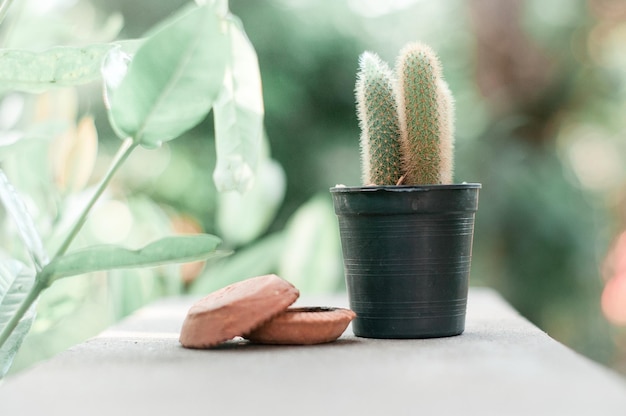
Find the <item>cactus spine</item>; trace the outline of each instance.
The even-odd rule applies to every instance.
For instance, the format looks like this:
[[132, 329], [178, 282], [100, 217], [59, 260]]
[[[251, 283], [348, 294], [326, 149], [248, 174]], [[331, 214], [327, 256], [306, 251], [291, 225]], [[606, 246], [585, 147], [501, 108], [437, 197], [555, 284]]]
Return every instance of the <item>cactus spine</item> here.
[[364, 184], [395, 184], [402, 175], [402, 164], [400, 152], [400, 138], [396, 100], [394, 93], [394, 83], [391, 70], [376, 54], [365, 52], [360, 58], [356, 87], [357, 113], [361, 129], [361, 159], [363, 168], [362, 177]]
[[[452, 182], [453, 159], [453, 100], [449, 89], [442, 76], [440, 63], [432, 49], [424, 44], [412, 43], [402, 49], [395, 68], [397, 81], [385, 63], [372, 53], [364, 53], [361, 57], [361, 65], [357, 83], [357, 106], [362, 133], [361, 140], [363, 176], [365, 184], [391, 185], [398, 184], [446, 184]], [[370, 172], [389, 172], [384, 175], [374, 175]], [[392, 113], [395, 120], [391, 122]]]

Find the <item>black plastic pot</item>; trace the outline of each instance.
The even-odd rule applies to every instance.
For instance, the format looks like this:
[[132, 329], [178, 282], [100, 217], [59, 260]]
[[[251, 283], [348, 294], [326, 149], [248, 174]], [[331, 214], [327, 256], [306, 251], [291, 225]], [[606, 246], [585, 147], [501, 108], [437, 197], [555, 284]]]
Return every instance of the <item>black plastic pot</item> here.
[[477, 210], [480, 184], [459, 184], [453, 185], [347, 187], [335, 187], [330, 189], [339, 223], [346, 281], [351, 309], [358, 314], [352, 324], [354, 335], [373, 338], [425, 338], [458, 335], [464, 331], [475, 214]]

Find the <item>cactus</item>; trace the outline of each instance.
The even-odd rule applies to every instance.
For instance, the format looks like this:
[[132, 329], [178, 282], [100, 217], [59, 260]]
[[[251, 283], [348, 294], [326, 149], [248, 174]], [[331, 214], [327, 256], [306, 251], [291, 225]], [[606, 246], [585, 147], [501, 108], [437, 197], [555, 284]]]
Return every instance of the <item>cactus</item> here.
[[444, 184], [452, 182], [453, 155], [453, 100], [449, 89], [442, 77], [440, 63], [432, 49], [424, 44], [412, 43], [402, 49], [395, 68], [396, 76], [390, 73], [387, 65], [374, 54], [366, 52], [361, 57], [360, 71], [357, 82], [357, 107], [362, 130], [361, 141], [363, 174], [364, 184], [392, 185], [397, 184]]
[[413, 43], [403, 48], [398, 59], [396, 70], [398, 77], [397, 92], [399, 121], [401, 136], [403, 164], [405, 175], [405, 183], [414, 184], [433, 184], [450, 183], [452, 179], [452, 143], [453, 129], [452, 116], [453, 106], [452, 97], [448, 87], [442, 77], [440, 63], [432, 49], [425, 44]]
[[366, 52], [360, 56], [359, 65], [359, 71], [356, 84], [357, 112], [362, 134], [360, 142], [363, 171], [362, 178], [364, 184], [395, 184], [402, 176], [402, 164], [400, 152], [400, 135], [398, 122], [397, 105], [394, 92], [394, 81], [389, 66], [375, 54]]

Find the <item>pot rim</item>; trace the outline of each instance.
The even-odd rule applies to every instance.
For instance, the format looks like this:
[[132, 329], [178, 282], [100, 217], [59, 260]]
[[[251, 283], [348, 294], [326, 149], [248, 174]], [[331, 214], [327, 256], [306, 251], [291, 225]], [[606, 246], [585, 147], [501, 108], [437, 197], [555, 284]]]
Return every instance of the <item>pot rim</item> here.
[[474, 189], [482, 189], [482, 183], [464, 183], [450, 184], [411, 185], [379, 185], [357, 186], [353, 186], [337, 185], [330, 188], [330, 193], [344, 193], [367, 192], [424, 192], [434, 190]]

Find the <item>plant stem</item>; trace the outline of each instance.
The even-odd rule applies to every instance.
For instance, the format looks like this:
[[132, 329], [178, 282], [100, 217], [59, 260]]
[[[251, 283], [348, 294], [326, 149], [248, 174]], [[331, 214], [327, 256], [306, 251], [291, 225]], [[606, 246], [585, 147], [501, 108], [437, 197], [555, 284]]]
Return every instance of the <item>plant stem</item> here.
[[9, 321], [0, 333], [0, 349], [11, 335], [19, 323], [20, 321], [40, 295], [47, 285], [47, 279], [37, 279], [31, 288], [27, 295]]
[[[76, 236], [84, 224], [92, 208], [104, 191], [115, 173], [127, 158], [137, 145], [132, 138], [127, 138], [123, 142], [113, 160], [107, 172], [101, 181], [92, 197], [82, 212], [80, 216], [56, 253], [53, 259], [61, 256], [65, 253]], [[0, 349], [8, 339], [23, 317], [37, 299], [43, 290], [51, 283], [49, 274], [44, 270], [36, 275], [34, 284], [20, 305], [7, 324], [0, 333]]]
[[70, 232], [61, 245], [54, 257], [55, 258], [62, 256], [67, 250], [74, 239], [84, 224], [93, 206], [104, 191], [115, 173], [127, 158], [137, 145], [132, 138], [126, 138], [123, 142], [114, 158], [108, 171], [101, 181], [92, 197], [76, 222]]

